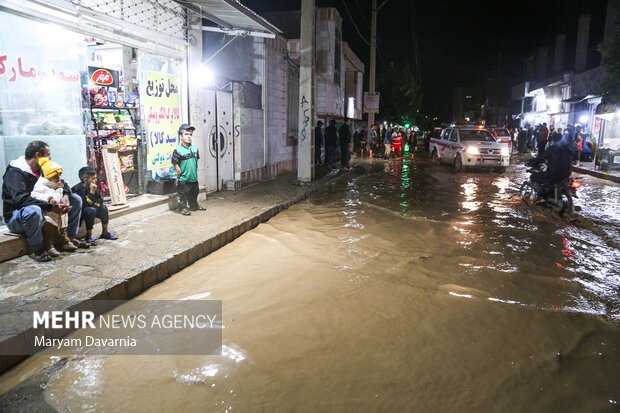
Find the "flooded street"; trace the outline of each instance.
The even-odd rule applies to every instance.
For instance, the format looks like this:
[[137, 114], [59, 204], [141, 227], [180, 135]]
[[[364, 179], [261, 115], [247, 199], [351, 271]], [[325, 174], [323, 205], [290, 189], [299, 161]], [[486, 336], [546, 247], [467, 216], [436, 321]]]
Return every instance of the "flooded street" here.
[[[525, 166], [513, 164], [506, 174], [480, 171], [454, 175], [449, 168], [408, 160], [357, 165], [351, 172], [331, 182], [305, 202], [291, 208], [141, 295], [139, 300], [212, 299], [224, 302], [223, 356], [94, 356], [68, 359], [44, 388], [45, 400], [58, 411], [85, 412], [199, 411], [204, 412], [292, 412], [410, 411], [429, 412], [503, 411], [518, 412], [585, 411], [620, 411], [620, 186], [587, 177], [576, 204], [584, 208], [575, 219], [561, 218], [539, 207], [529, 209], [518, 197], [518, 187], [526, 177]], [[49, 354], [32, 357], [3, 379], [4, 385], [49, 363]]]

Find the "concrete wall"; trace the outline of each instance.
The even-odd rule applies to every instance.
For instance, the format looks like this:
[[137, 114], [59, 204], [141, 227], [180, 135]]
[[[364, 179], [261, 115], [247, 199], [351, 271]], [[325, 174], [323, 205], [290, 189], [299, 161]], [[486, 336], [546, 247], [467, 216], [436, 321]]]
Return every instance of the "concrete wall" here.
[[589, 14], [584, 14], [579, 17], [576, 51], [575, 62], [575, 66], [574, 68], [576, 73], [583, 72], [586, 68], [588, 53], [589, 33], [590, 29], [591, 17]]
[[[205, 110], [203, 90], [201, 87], [192, 87], [192, 84], [200, 84], [200, 79], [196, 79], [197, 75], [195, 68], [199, 67], [203, 58], [202, 29], [190, 29], [188, 41], [189, 45], [188, 61], [189, 69], [189, 97], [188, 120], [195, 128], [193, 143], [198, 147], [201, 156], [198, 162], [198, 179], [200, 187], [207, 185], [207, 173], [206, 164], [209, 151], [208, 146], [207, 132], [204, 127]], [[190, 27], [194, 27], [201, 24], [201, 19], [199, 15], [191, 13], [191, 22]]]
[[245, 185], [264, 179], [269, 179], [283, 173], [290, 172], [296, 168], [296, 147], [287, 144], [288, 119], [288, 72], [290, 63], [286, 60], [287, 42], [282, 38], [269, 39], [255, 38], [250, 41], [246, 38], [228, 57], [243, 63], [234, 65], [228, 64], [223, 66], [231, 69], [226, 75], [237, 77], [233, 84], [233, 96], [235, 135], [235, 178]]
[[[262, 39], [256, 39], [252, 37], [238, 37], [218, 53], [208, 64], [216, 76], [224, 80], [239, 81], [249, 81], [258, 84], [262, 84], [262, 75], [263, 69], [262, 59], [263, 55], [262, 44]], [[231, 39], [231, 36], [210, 32], [203, 32], [204, 52], [204, 58], [208, 59], [216, 53], [227, 42]]]
[[261, 108], [244, 107], [245, 102], [250, 102], [254, 101], [255, 97], [248, 98], [243, 95], [248, 94], [257, 93], [254, 85], [239, 82], [233, 84], [234, 123], [238, 132], [235, 137], [235, 173], [240, 173], [246, 170], [258, 168], [264, 166], [264, 156], [263, 111]]
[[[342, 19], [335, 8], [318, 8], [316, 20], [316, 55], [317, 93], [316, 112], [319, 117], [344, 117], [344, 90], [345, 72], [343, 52], [345, 43], [341, 42], [341, 49], [339, 55], [335, 57], [336, 49], [336, 28], [342, 31]], [[341, 80], [339, 85], [334, 81], [335, 59], [340, 59]]]
[[265, 39], [267, 62], [267, 77], [266, 81], [267, 89], [266, 119], [267, 125], [267, 131], [269, 138], [269, 163], [272, 164], [284, 161], [288, 161], [296, 158], [295, 146], [287, 146], [288, 118], [288, 77], [289, 63], [285, 58], [287, 51], [287, 44], [285, 39], [281, 38], [274, 39]]

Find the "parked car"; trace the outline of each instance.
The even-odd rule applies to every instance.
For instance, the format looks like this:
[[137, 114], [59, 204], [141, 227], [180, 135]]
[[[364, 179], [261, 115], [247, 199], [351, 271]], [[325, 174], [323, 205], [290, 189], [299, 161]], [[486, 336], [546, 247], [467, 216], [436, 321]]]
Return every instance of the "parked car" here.
[[455, 126], [444, 129], [439, 138], [431, 139], [430, 145], [431, 157], [434, 163], [438, 164], [443, 163], [451, 164], [456, 172], [461, 172], [471, 167], [494, 168], [504, 173], [510, 161], [510, 152], [508, 147], [504, 144], [499, 143], [495, 138], [488, 130], [481, 127], [469, 126]]

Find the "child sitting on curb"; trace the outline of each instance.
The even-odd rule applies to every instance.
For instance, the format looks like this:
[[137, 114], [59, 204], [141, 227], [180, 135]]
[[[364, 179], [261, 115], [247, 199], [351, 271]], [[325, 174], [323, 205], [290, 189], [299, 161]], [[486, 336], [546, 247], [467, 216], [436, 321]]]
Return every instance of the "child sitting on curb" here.
[[[33, 198], [55, 205], [62, 205], [64, 183], [60, 178], [63, 171], [60, 165], [50, 160], [46, 157], [41, 157], [38, 162], [41, 170], [41, 174], [36, 183], [31, 194]], [[72, 252], [77, 250], [76, 246], [72, 244], [67, 234], [68, 218], [68, 213], [60, 214], [50, 211], [45, 213], [45, 221], [43, 229], [44, 248], [51, 257], [60, 257], [60, 252], [54, 248], [54, 241], [60, 244], [59, 251]]]
[[82, 218], [85, 222], [86, 228], [86, 236], [85, 241], [96, 247], [96, 240], [92, 235], [95, 219], [98, 218], [101, 220], [102, 228], [102, 232], [99, 238], [111, 240], [117, 240], [118, 238], [114, 233], [108, 230], [109, 215], [107, 207], [103, 203], [102, 197], [97, 187], [97, 181], [96, 172], [93, 168], [87, 167], [82, 167], [78, 173], [81, 182], [73, 187], [72, 191], [77, 194], [82, 198]]

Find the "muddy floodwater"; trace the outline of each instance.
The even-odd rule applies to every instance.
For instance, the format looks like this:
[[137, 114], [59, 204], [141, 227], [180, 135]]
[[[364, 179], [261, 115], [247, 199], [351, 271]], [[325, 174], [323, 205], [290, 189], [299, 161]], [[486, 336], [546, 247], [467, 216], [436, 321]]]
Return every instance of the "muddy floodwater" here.
[[[143, 294], [140, 299], [204, 298], [224, 301], [223, 356], [107, 356], [71, 358], [51, 376], [43, 391], [48, 404], [62, 412], [186, 412], [587, 412], [620, 411], [620, 231], [620, 187], [586, 179], [580, 201], [584, 209], [576, 219], [560, 218], [543, 209], [529, 209], [518, 199], [517, 190], [526, 173], [524, 167], [514, 166], [505, 174], [478, 172], [454, 175], [449, 169], [409, 161], [360, 165], [327, 185], [307, 201], [293, 207]], [[31, 358], [3, 381], [14, 380], [34, 372], [51, 358], [44, 354]]]

